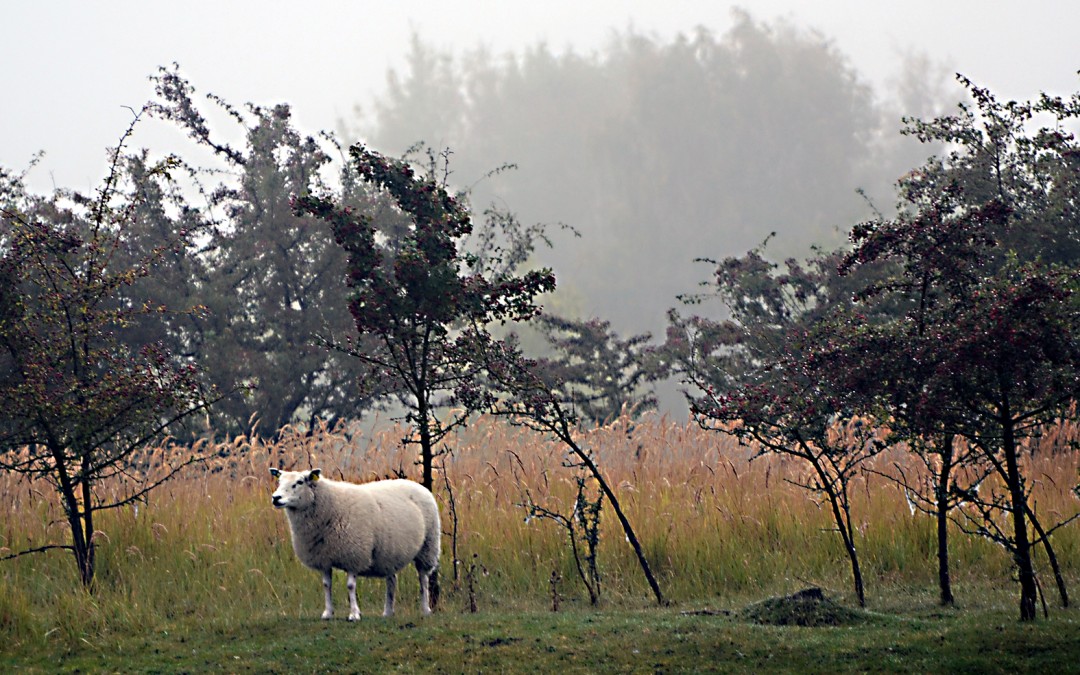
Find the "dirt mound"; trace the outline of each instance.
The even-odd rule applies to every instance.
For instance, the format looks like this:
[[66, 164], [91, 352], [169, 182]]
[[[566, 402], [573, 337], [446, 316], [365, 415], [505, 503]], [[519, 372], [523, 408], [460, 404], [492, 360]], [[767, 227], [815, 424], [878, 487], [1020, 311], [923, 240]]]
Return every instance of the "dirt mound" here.
[[845, 607], [826, 597], [820, 588], [808, 588], [788, 596], [768, 599], [747, 607], [741, 614], [746, 619], [754, 623], [767, 625], [820, 627], [849, 625], [864, 622], [868, 616], [863, 612]]

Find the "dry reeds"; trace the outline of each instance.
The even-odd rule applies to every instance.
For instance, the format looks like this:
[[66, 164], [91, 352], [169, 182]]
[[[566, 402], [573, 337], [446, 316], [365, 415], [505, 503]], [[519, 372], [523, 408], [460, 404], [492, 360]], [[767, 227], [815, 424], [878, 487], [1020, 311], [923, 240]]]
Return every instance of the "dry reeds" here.
[[[327, 476], [360, 482], [401, 474], [416, 478], [415, 456], [401, 444], [405, 431], [394, 425], [282, 429], [276, 441], [245, 437], [198, 447], [211, 458], [152, 492], [146, 501], [104, 513], [99, 521], [99, 584], [93, 598], [78, 589], [72, 562], [61, 553], [25, 557], [0, 564], [0, 639], [40, 640], [177, 621], [234, 621], [269, 615], [310, 615], [318, 611], [318, 577], [297, 563], [289, 545], [285, 519], [269, 505], [273, 483], [267, 469], [321, 467]], [[796, 484], [805, 479], [805, 468], [795, 459], [769, 456], [751, 460], [756, 452], [725, 435], [653, 414], [641, 420], [622, 419], [582, 434], [632, 521], [668, 597], [678, 602], [702, 602], [793, 591], [810, 584], [841, 590], [846, 588], [844, 553], [827, 512]], [[551, 579], [559, 578], [558, 604], [586, 603], [564, 532], [550, 522], [527, 518], [526, 497], [557, 512], [572, 515], [577, 494], [576, 471], [566, 467], [561, 446], [498, 419], [482, 418], [451, 436], [435, 483], [444, 521], [443, 609], [549, 608], [553, 595]], [[877, 474], [856, 479], [852, 507], [872, 605], [879, 586], [933, 587], [935, 576], [934, 524], [929, 517], [909, 511], [902, 488]], [[48, 484], [0, 474], [0, 553], [65, 540], [62, 510]], [[1074, 441], [1080, 433], [1073, 424], [1046, 431], [1028, 457], [1028, 472], [1035, 480], [1033, 500], [1040, 512], [1068, 517], [1080, 508], [1074, 493], [1080, 456]], [[642, 603], [648, 594], [631, 551], [611, 513], [602, 510], [598, 562], [607, 603]], [[958, 534], [953, 537], [954, 581], [962, 598], [965, 584], [1007, 580], [1011, 561], [990, 543]], [[1053, 535], [1058, 555], [1074, 583], [1080, 568], [1080, 531], [1070, 526]], [[169, 444], [146, 452], [143, 470], [150, 473], [193, 451], [188, 446]], [[898, 463], [914, 473], [920, 467], [900, 449], [874, 458], [881, 472]], [[453, 564], [485, 570], [468, 588], [454, 588]], [[402, 575], [402, 598], [416, 593], [414, 575]], [[448, 503], [453, 496], [456, 539], [452, 547]], [[369, 613], [381, 592], [368, 584]]]

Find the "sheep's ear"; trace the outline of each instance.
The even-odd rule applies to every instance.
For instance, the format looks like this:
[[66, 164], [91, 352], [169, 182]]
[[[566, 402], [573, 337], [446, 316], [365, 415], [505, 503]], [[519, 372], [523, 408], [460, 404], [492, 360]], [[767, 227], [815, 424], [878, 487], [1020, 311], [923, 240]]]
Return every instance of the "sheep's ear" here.
[[309, 479], [311, 482], [315, 482], [319, 480], [321, 475], [321, 469], [317, 468], [313, 469], [309, 472]]
[[274, 477], [280, 477], [281, 473], [281, 470], [277, 468], [270, 468], [269, 470], [270, 474]]

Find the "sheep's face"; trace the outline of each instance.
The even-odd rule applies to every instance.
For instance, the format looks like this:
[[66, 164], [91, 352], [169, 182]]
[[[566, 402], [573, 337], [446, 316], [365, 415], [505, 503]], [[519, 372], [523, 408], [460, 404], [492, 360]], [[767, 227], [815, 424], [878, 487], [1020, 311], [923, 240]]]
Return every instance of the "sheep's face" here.
[[278, 478], [278, 486], [272, 496], [273, 506], [277, 508], [296, 509], [303, 509], [309, 507], [314, 501], [314, 485], [319, 479], [322, 472], [318, 469], [303, 472], [283, 471], [276, 469], [271, 469], [271, 474]]

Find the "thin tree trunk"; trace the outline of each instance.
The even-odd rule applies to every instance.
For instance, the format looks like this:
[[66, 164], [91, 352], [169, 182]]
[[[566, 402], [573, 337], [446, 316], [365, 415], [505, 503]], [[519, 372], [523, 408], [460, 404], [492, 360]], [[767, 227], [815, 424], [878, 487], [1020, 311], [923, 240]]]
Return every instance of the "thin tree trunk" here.
[[50, 444], [50, 449], [55, 465], [55, 473], [59, 485], [66, 516], [72, 536], [72, 548], [82, 584], [88, 588], [93, 580], [93, 568], [92, 543], [86, 535], [83, 519], [83, 511], [80, 507], [77, 485], [72, 481], [63, 452]]
[[[434, 453], [428, 402], [424, 396], [417, 396], [418, 405], [417, 410], [418, 417], [417, 421], [420, 435], [422, 475], [421, 484], [430, 491], [433, 491], [433, 463]], [[441, 588], [439, 571], [437, 566], [429, 575], [430, 605], [433, 610], [437, 608], [441, 594]]]
[[942, 461], [936, 488], [936, 503], [938, 572], [940, 593], [940, 603], [944, 606], [951, 606], [955, 604], [955, 599], [952, 592], [949, 559], [948, 536], [949, 492], [950, 476], [953, 466], [953, 435], [946, 435], [939, 450]]
[[1069, 607], [1069, 601], [1067, 589], [1060, 566], [1053, 548], [1045, 531], [1032, 510], [1028, 507], [1028, 516], [1046, 551], [1054, 575], [1062, 605], [1065, 609]]
[[853, 578], [859, 606], [865, 608], [866, 604], [863, 577], [862, 579], [860, 564], [858, 558], [857, 552], [850, 534], [845, 539], [852, 569]]
[[68, 512], [67, 516], [72, 535], [73, 550], [81, 581], [84, 586], [89, 587], [93, 580], [93, 567], [91, 549], [91, 545], [85, 533], [82, 514], [77, 498], [73, 492], [64, 494], [65, 507]]
[[617, 497], [613, 492], [597, 466], [585, 451], [575, 443], [564, 425], [564, 440], [576, 455], [589, 470], [592, 475], [598, 482], [603, 493], [607, 496], [638, 559], [640, 567], [650, 586], [659, 605], [665, 605], [666, 601], [658, 583], [652, 572], [648, 561], [629, 521], [623, 512]]
[[1037, 607], [1038, 593], [1031, 553], [1031, 547], [1027, 527], [1027, 518], [1028, 508], [1018, 461], [1015, 434], [1010, 412], [1006, 404], [1001, 417], [1003, 436], [1003, 449], [1007, 474], [1008, 487], [1010, 492], [1014, 534], [1013, 551], [1014, 560], [1017, 566], [1020, 588], [1020, 621], [1034, 621], [1037, 617]]
[[89, 479], [91, 468], [91, 453], [83, 450], [82, 457], [82, 518], [84, 530], [84, 540], [86, 544], [86, 565], [83, 571], [83, 582], [85, 586], [92, 587], [96, 571], [96, 546], [94, 540], [94, 511], [92, 499], [92, 485]]
[[590, 605], [596, 607], [599, 603], [600, 599], [598, 586], [594, 588], [587, 575], [582, 565], [573, 527], [568, 521], [567, 528], [573, 556], [578, 573], [590, 596]]
[[86, 549], [84, 563], [81, 568], [82, 580], [85, 587], [92, 588], [96, 571], [96, 546], [94, 542], [94, 525], [90, 483], [85, 479], [83, 483], [82, 510], [82, 520]]
[[421, 462], [422, 473], [421, 484], [429, 490], [433, 490], [433, 460], [434, 454], [429, 415], [429, 408], [426, 400], [419, 398], [417, 412], [418, 418], [417, 423], [420, 436]]
[[821, 484], [829, 500], [837, 528], [840, 533], [851, 565], [854, 589], [860, 607], [866, 607], [864, 585], [856, 547], [854, 541], [854, 533], [850, 520], [850, 512], [846, 504], [842, 503], [841, 496], [832, 487], [832, 483], [819, 462], [815, 460], [810, 460], [818, 474]]

